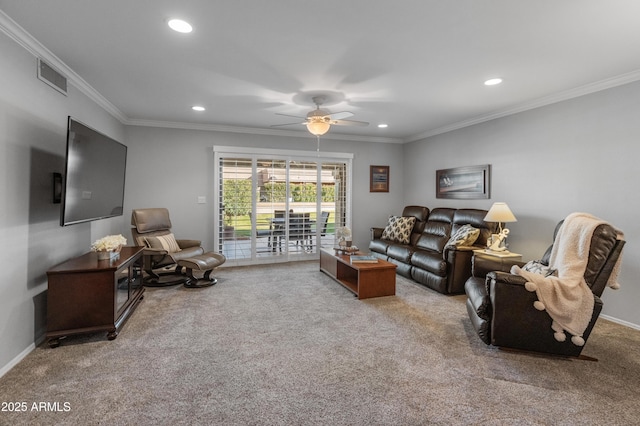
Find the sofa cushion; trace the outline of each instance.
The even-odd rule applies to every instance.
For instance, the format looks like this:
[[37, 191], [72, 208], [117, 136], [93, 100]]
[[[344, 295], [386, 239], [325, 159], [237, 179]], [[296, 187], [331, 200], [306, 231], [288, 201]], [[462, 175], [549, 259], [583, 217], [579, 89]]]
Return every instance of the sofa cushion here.
[[399, 245], [393, 244], [388, 246], [387, 253], [386, 253], [388, 257], [398, 260], [404, 263], [409, 263], [412, 254], [412, 250], [410, 246], [406, 245]]
[[425, 226], [425, 230], [416, 243], [416, 247], [437, 252], [442, 252], [449, 238], [451, 224], [440, 222], [433, 222], [429, 221]]
[[390, 216], [387, 225], [383, 231], [382, 238], [390, 241], [402, 244], [409, 244], [411, 235], [416, 218], [412, 217]]
[[470, 246], [474, 244], [480, 234], [480, 229], [472, 227], [471, 225], [463, 225], [452, 235], [446, 244], [446, 246]]
[[386, 254], [388, 248], [390, 244], [386, 241], [380, 239], [370, 240], [369, 248], [371, 251], [379, 253]]
[[421, 250], [416, 250], [411, 257], [411, 264], [414, 266], [425, 270], [442, 277], [446, 276], [447, 272], [447, 262], [443, 258], [441, 253]]
[[419, 235], [423, 232], [425, 224], [428, 218], [429, 214], [429, 210], [427, 207], [411, 205], [412, 206], [405, 206], [402, 213], [402, 217], [415, 217], [416, 219], [412, 232]]

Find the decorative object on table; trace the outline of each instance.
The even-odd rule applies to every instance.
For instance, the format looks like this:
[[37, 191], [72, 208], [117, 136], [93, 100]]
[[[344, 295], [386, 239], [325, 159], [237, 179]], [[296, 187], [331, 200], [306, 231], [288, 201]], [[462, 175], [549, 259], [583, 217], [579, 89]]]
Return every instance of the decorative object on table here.
[[355, 263], [378, 263], [378, 258], [372, 255], [354, 255], [350, 257], [350, 261], [352, 264]]
[[352, 246], [346, 247], [335, 247], [334, 249], [337, 255], [341, 253], [347, 255], [351, 255], [359, 251], [359, 248], [356, 246]]
[[389, 192], [389, 166], [371, 165], [370, 168], [370, 192]]
[[507, 248], [506, 239], [509, 233], [509, 230], [503, 227], [502, 223], [513, 222], [518, 221], [506, 203], [502, 202], [496, 202], [491, 207], [484, 219], [487, 222], [497, 222], [499, 226], [499, 230], [498, 234], [492, 234], [487, 241], [487, 250], [491, 251], [508, 252]]
[[352, 233], [349, 227], [344, 226], [342, 227], [337, 229], [336, 234], [337, 239], [338, 237], [338, 243], [339, 247], [343, 248], [346, 247], [351, 247], [352, 243]]
[[126, 238], [119, 234], [120, 235], [109, 235], [97, 240], [93, 243], [91, 247], [92, 251], [97, 253], [98, 260], [107, 260], [115, 258], [119, 256], [120, 251], [122, 247], [127, 244]]
[[490, 172], [491, 166], [488, 164], [485, 165], [471, 166], [438, 170], [436, 172], [436, 198], [469, 199], [486, 199], [490, 198]]

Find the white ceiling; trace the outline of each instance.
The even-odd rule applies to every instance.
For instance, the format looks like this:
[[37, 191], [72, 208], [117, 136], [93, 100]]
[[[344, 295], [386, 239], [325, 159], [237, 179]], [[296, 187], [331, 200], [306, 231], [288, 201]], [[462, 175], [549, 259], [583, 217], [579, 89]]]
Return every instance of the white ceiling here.
[[[5, 32], [26, 31], [111, 104], [126, 124], [165, 125], [282, 134], [269, 126], [291, 121], [275, 113], [302, 115], [314, 108], [310, 96], [320, 93], [330, 96], [329, 111], [353, 111], [353, 119], [371, 122], [369, 127], [333, 127], [326, 137], [340, 135], [371, 140], [407, 141], [640, 79], [640, 0], [320, 0], [111, 0], [107, 1], [55, 0], [0, 0]], [[190, 21], [195, 30], [189, 35], [172, 32], [165, 23], [174, 16]], [[490, 77], [503, 77], [503, 84], [490, 87], [482, 85]], [[191, 105], [205, 105], [206, 112], [192, 112]], [[388, 123], [388, 129], [377, 129], [377, 123]], [[306, 133], [302, 125], [290, 129]]]

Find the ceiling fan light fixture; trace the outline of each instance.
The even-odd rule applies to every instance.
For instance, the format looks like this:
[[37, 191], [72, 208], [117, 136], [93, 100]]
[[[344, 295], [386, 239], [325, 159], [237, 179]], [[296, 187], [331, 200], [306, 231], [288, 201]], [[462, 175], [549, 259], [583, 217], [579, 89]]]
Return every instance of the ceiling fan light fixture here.
[[312, 134], [316, 136], [320, 136], [325, 134], [329, 131], [330, 127], [330, 123], [325, 121], [317, 120], [313, 120], [306, 124], [308, 131]]

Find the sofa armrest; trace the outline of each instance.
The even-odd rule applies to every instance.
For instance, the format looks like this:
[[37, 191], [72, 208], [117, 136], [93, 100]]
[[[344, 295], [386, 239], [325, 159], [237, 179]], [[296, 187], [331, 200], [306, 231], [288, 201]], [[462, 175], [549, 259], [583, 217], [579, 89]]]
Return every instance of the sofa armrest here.
[[464, 285], [466, 281], [471, 275], [471, 260], [473, 256], [473, 247], [450, 247], [445, 247], [445, 248], [442, 254], [448, 268], [447, 277], [447, 292], [451, 294], [464, 293]]
[[519, 275], [515, 275], [507, 272], [496, 271], [492, 271], [486, 275], [487, 279], [487, 282], [491, 281], [494, 288], [503, 285], [515, 285], [524, 287], [525, 283], [527, 282], [525, 278]]
[[371, 233], [371, 238], [372, 240], [376, 239], [380, 239], [384, 230], [384, 228], [372, 227], [371, 229], [370, 227]]

